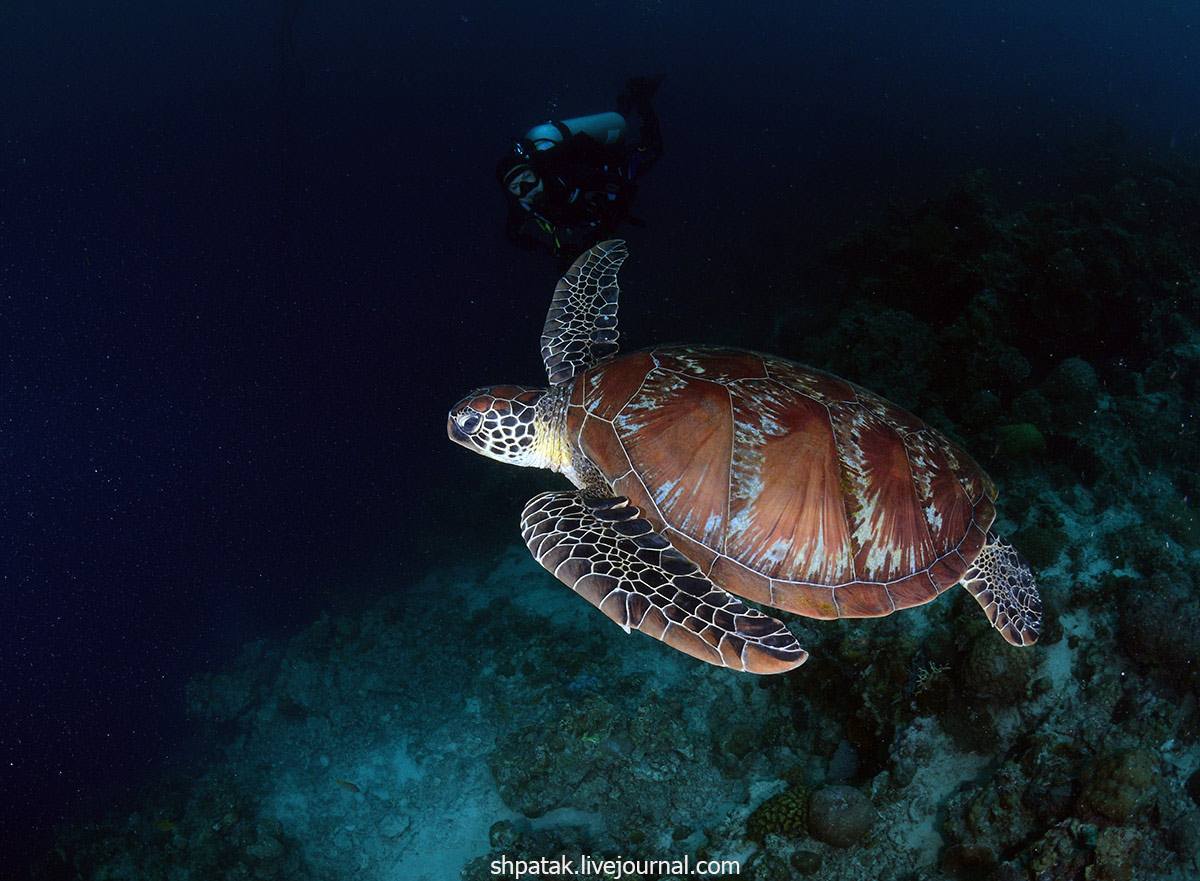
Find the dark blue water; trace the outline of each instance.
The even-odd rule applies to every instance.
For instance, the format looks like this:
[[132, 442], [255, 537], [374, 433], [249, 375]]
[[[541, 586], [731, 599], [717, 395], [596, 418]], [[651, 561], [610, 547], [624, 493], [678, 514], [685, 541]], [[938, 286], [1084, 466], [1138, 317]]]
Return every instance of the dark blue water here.
[[[1008, 3], [981, 9], [950, 3], [813, 4], [551, 3], [241, 2], [108, 4], [3, 0], [0, 4], [0, 407], [0, 806], [0, 842], [23, 855], [45, 846], [51, 826], [113, 804], [184, 747], [184, 683], [259, 636], [290, 632], [319, 614], [402, 584], [455, 553], [473, 553], [466, 531], [508, 535], [509, 520], [478, 509], [473, 486], [492, 470], [444, 441], [444, 411], [463, 391], [487, 381], [539, 381], [536, 336], [558, 266], [552, 258], [514, 250], [502, 236], [503, 204], [491, 171], [512, 137], [539, 120], [608, 110], [627, 75], [667, 72], [656, 101], [667, 150], [639, 193], [626, 283], [639, 289], [639, 313], [621, 318], [635, 342], [693, 338], [744, 343], [737, 329], [767, 326], [782, 293], [753, 291], [756, 268], [807, 241], [818, 256], [833, 234], [894, 200], [939, 193], [962, 172], [983, 166], [1014, 199], [1056, 192], [1067, 147], [1112, 122], [1143, 148], [1197, 148], [1200, 11], [1185, 4]], [[814, 288], [787, 292], [788, 304], [823, 295]], [[677, 282], [692, 276], [709, 284], [693, 291]]]

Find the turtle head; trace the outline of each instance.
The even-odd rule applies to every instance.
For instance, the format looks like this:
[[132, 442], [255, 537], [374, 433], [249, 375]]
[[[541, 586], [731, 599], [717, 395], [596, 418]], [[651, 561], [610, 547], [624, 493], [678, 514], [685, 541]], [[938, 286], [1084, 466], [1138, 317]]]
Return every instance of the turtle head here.
[[524, 466], [545, 467], [537, 439], [538, 402], [547, 394], [547, 390], [508, 385], [476, 389], [458, 402], [450, 411], [447, 426], [448, 436], [455, 442], [487, 457], [511, 464]]

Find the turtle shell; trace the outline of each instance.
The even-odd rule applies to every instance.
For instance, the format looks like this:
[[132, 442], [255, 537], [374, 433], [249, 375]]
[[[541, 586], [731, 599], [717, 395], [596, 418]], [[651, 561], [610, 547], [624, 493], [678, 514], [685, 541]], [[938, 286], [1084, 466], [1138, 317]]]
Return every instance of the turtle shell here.
[[567, 413], [567, 435], [606, 477], [616, 494], [628, 497], [660, 533], [724, 589], [758, 603], [814, 618], [873, 617], [930, 601], [958, 582], [980, 551], [994, 516], [995, 485], [971, 457], [912, 414], [868, 391], [829, 374], [776, 357], [734, 349], [694, 346], [664, 346], [621, 356], [590, 368], [575, 381]]

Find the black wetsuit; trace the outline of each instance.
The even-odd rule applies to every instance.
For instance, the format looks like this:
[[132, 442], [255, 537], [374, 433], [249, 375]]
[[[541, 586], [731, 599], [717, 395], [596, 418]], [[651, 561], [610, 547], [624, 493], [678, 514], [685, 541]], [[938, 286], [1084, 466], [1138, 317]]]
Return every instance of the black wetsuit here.
[[[523, 200], [505, 189], [508, 206], [506, 234], [511, 243], [527, 249], [544, 249], [559, 257], [573, 258], [597, 242], [611, 236], [618, 223], [627, 218], [637, 190], [635, 179], [649, 170], [663, 152], [658, 121], [650, 101], [661, 79], [631, 78], [618, 98], [618, 107], [628, 126], [624, 142], [607, 146], [580, 132], [551, 148], [541, 151], [526, 145], [525, 162], [540, 180], [542, 190]], [[520, 163], [518, 159], [506, 158], [496, 170], [503, 186], [505, 173]]]

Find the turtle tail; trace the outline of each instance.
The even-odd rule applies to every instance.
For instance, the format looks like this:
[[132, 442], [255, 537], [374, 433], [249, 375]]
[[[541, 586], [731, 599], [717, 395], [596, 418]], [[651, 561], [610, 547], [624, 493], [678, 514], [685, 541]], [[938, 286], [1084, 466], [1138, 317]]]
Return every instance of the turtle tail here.
[[1012, 644], [1018, 646], [1032, 645], [1038, 640], [1041, 630], [1041, 600], [1033, 575], [1026, 561], [1013, 546], [993, 532], [989, 531], [986, 543], [961, 580], [964, 587], [972, 594], [983, 609], [992, 625]]

